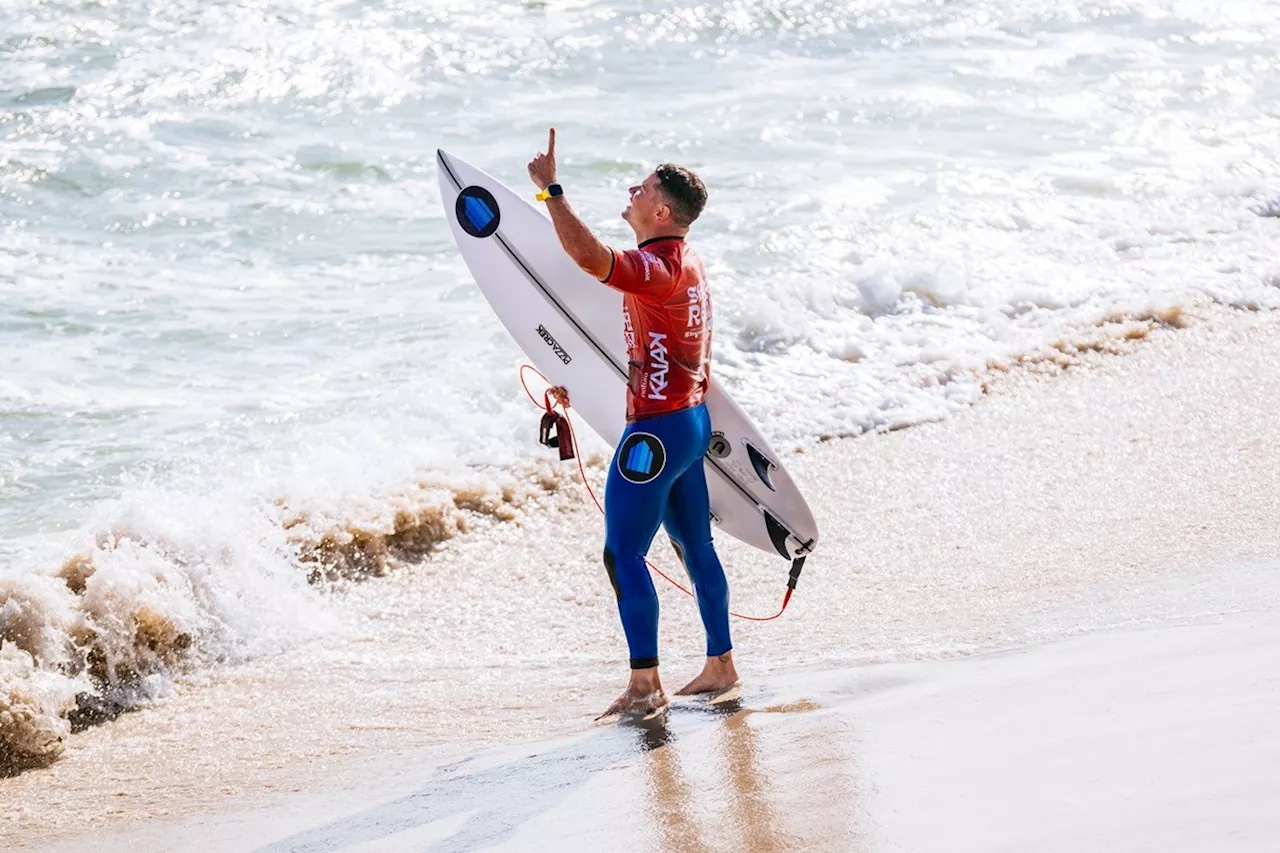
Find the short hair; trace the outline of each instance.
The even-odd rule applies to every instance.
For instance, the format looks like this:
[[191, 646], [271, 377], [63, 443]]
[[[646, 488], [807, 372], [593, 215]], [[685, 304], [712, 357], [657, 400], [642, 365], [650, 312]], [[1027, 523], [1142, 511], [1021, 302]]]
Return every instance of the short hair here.
[[675, 223], [681, 227], [689, 227], [698, 217], [704, 209], [707, 199], [707, 190], [699, 177], [686, 167], [668, 163], [658, 166], [655, 171], [664, 194], [669, 201]]

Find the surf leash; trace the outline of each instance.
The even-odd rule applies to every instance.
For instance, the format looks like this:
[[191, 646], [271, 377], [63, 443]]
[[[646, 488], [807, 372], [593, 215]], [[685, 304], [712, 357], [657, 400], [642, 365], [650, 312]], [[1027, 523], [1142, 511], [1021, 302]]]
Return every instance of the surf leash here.
[[[533, 405], [543, 409], [538, 441], [545, 446], [558, 450], [561, 460], [576, 459], [582, 481], [588, 493], [602, 515], [604, 508], [588, 481], [582, 459], [576, 452], [577, 444], [572, 422], [569, 416], [569, 401], [567, 393], [559, 387], [553, 387], [548, 379], [533, 366], [525, 364], [520, 367], [520, 379], [522, 386]], [[747, 621], [760, 622], [771, 621], [781, 616], [786, 609], [794, 592], [800, 569], [794, 564], [780, 609], [775, 614], [765, 617], [745, 615], [730, 611], [730, 616]], [[534, 373], [548, 385], [540, 402], [530, 390], [525, 378], [526, 371]], [[649, 569], [687, 595], [694, 596], [692, 591], [656, 567], [646, 558], [645, 562]], [[796, 561], [803, 566], [803, 559]]]

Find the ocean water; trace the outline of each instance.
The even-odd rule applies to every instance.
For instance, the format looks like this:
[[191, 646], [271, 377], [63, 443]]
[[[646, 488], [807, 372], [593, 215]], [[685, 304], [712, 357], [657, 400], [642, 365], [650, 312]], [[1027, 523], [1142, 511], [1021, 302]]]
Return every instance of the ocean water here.
[[1120, 350], [1155, 324], [1183, 325], [1203, 305], [1280, 308], [1280, 3], [921, 1], [897, 0], [702, 3], [528, 2], [484, 7], [454, 2], [42, 2], [9, 0], [0, 13], [0, 758], [35, 764], [58, 757], [76, 712], [141, 703], [170, 691], [177, 672], [284, 649], [343, 621], [332, 577], [384, 572], [478, 526], [501, 523], [566, 476], [547, 473], [516, 370], [522, 359], [471, 281], [446, 228], [436, 186], [434, 151], [443, 146], [520, 187], [526, 162], [557, 126], [561, 179], [577, 210], [611, 243], [626, 245], [625, 190], [661, 161], [684, 162], [705, 177], [711, 201], [692, 238], [710, 271], [717, 318], [714, 370], [780, 449], [937, 420], [974, 403], [989, 378], [1015, 364], [1066, 364], [1077, 350]]

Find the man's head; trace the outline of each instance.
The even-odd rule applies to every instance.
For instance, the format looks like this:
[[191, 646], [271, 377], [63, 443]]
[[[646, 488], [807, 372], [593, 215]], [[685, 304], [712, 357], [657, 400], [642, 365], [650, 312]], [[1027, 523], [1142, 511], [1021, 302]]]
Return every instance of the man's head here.
[[630, 202], [622, 215], [641, 240], [668, 234], [683, 234], [700, 214], [706, 204], [707, 194], [704, 184], [693, 172], [684, 167], [671, 164], [663, 164], [655, 169], [641, 184], [630, 188]]

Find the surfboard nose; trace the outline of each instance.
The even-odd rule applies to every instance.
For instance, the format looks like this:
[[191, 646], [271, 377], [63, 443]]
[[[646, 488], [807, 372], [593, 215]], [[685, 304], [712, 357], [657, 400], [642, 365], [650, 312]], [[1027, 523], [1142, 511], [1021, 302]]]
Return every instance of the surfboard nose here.
[[447, 151], [438, 148], [436, 152], [437, 173], [442, 189], [451, 190], [455, 193], [462, 188], [456, 176], [454, 164], [455, 160]]

